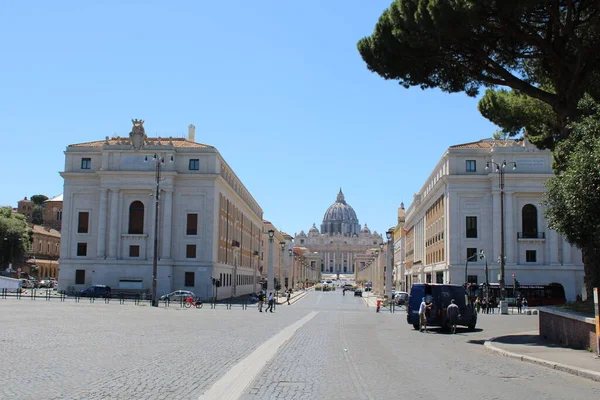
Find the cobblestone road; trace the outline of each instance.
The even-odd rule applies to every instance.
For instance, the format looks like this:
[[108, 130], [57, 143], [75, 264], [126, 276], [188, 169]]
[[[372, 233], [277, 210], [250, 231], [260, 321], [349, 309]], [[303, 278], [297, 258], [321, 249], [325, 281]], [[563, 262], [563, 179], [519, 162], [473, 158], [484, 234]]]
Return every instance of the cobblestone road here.
[[317, 317], [298, 331], [247, 389], [244, 400], [259, 399], [390, 399], [395, 398], [418, 399], [536, 399], [588, 399], [600, 396], [600, 385], [587, 380], [533, 365], [523, 363], [491, 354], [483, 349], [483, 340], [492, 336], [513, 332], [537, 330], [537, 317], [487, 315], [481, 316], [476, 333], [460, 330], [457, 335], [444, 334], [435, 330], [431, 333], [419, 333], [406, 323], [405, 312], [393, 314], [380, 313], [358, 306], [359, 299], [335, 293], [314, 293], [302, 303], [302, 307], [321, 311]]
[[241, 396], [243, 400], [266, 399], [389, 399], [393, 398], [464, 399], [587, 399], [600, 397], [600, 385], [584, 379], [494, 355], [483, 350], [483, 340], [495, 335], [536, 330], [537, 318], [529, 316], [481, 316], [476, 333], [462, 330], [456, 335], [417, 332], [405, 321], [405, 313], [376, 313], [358, 298], [335, 293], [314, 292], [292, 306], [279, 306], [274, 314], [259, 313], [255, 310], [153, 308], [145, 306], [16, 300], [0, 300], [0, 399], [128, 399], [197, 399], [231, 368], [284, 328], [314, 311], [319, 312], [283, 344], [265, 367], [255, 366], [254, 377]]

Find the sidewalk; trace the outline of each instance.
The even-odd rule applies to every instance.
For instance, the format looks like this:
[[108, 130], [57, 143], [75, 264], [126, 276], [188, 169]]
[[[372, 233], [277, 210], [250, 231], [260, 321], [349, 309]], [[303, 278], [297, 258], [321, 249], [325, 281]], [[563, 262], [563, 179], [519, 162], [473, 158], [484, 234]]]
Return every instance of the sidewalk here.
[[540, 337], [537, 331], [533, 331], [520, 334], [510, 335], [493, 338], [485, 342], [485, 346], [488, 350], [507, 357], [551, 368], [596, 381], [600, 383], [600, 358], [596, 357], [596, 354], [588, 351], [562, 347], [558, 345], [545, 340]]

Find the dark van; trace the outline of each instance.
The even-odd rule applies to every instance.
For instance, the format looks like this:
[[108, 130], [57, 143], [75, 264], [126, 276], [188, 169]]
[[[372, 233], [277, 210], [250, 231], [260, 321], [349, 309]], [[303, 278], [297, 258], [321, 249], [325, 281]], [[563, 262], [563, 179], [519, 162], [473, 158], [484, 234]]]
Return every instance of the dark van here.
[[111, 289], [109, 286], [103, 285], [94, 285], [80, 291], [80, 296], [83, 297], [109, 297], [111, 293]]
[[474, 329], [477, 321], [477, 315], [473, 305], [469, 301], [466, 290], [463, 286], [458, 285], [440, 284], [413, 284], [409, 295], [407, 311], [407, 322], [412, 325], [415, 329], [419, 329], [419, 308], [423, 298], [432, 305], [427, 315], [427, 326], [439, 326], [443, 328], [449, 328], [449, 324], [447, 316], [446, 309], [453, 298], [459, 308], [461, 316], [458, 322], [458, 325], [466, 326], [470, 329]]

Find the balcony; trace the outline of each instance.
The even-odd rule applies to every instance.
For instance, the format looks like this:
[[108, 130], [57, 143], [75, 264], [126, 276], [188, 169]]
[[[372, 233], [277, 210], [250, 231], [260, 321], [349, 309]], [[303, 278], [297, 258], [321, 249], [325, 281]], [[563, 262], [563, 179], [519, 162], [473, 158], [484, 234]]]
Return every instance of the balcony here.
[[545, 232], [518, 232], [517, 235], [517, 239], [520, 240], [545, 240]]

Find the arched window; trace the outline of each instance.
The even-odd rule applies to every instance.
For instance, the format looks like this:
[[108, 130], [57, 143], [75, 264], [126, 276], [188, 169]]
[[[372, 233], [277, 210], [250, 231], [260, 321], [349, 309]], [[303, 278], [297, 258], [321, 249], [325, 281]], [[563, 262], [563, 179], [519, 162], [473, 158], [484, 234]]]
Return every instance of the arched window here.
[[143, 234], [144, 228], [144, 204], [140, 201], [135, 201], [130, 204], [129, 210], [129, 225], [128, 234]]
[[537, 223], [537, 209], [533, 204], [528, 204], [523, 207], [522, 212], [522, 220], [523, 238], [537, 238], [538, 234]]

